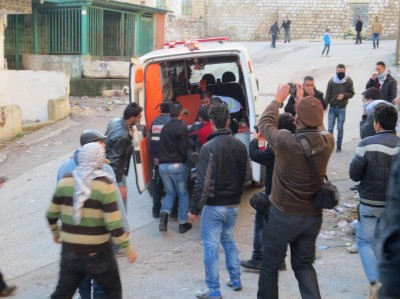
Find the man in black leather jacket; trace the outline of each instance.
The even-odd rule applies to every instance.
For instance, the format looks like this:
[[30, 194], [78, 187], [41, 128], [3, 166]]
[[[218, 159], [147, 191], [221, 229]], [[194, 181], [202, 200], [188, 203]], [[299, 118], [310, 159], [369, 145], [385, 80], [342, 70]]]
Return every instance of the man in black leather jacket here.
[[108, 124], [105, 135], [107, 136], [105, 141], [106, 147], [106, 155], [110, 162], [110, 165], [113, 169], [116, 176], [116, 180], [126, 209], [127, 206], [127, 195], [125, 178], [128, 173], [129, 167], [129, 163], [132, 152], [132, 136], [131, 131], [133, 126], [139, 123], [142, 116], [141, 114], [143, 109], [136, 103], [130, 103], [124, 110], [123, 118], [115, 118]]

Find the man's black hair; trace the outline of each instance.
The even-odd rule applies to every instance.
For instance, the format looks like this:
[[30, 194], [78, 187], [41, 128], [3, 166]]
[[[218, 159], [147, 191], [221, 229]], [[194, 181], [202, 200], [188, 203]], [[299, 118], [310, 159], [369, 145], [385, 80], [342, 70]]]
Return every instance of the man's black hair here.
[[203, 99], [207, 97], [211, 98], [212, 96], [211, 92], [207, 90], [206, 90], [200, 93], [200, 99]]
[[218, 105], [214, 105], [210, 106], [209, 113], [209, 118], [213, 121], [214, 125], [217, 129], [221, 129], [226, 128], [227, 122], [230, 116], [229, 111], [226, 105], [220, 104], [216, 104]]
[[125, 109], [123, 115], [123, 119], [126, 120], [127, 120], [133, 116], [136, 117], [143, 111], [143, 108], [138, 105], [137, 103], [133, 102], [131, 103], [129, 103]]
[[278, 129], [285, 129], [291, 132], [291, 133], [295, 133], [296, 127], [294, 123], [294, 116], [290, 113], [281, 113], [283, 114], [279, 114], [278, 121]]
[[169, 107], [169, 111], [171, 118], [175, 118], [179, 117], [180, 113], [181, 113], [183, 108], [181, 103], [177, 101], [174, 101], [173, 103], [172, 101]]
[[305, 76], [303, 81], [314, 81], [314, 78], [311, 76]]
[[336, 68], [344, 68], [345, 70], [345, 65], [343, 64], [338, 64]]
[[210, 105], [214, 105], [223, 104], [224, 102], [218, 97], [212, 97], [210, 100]]
[[378, 61], [376, 64], [376, 65], [380, 65], [385, 68], [386, 68], [386, 64], [382, 61]]
[[381, 103], [376, 106], [374, 110], [374, 118], [375, 122], [379, 122], [379, 123], [384, 130], [395, 130], [398, 118], [398, 114], [396, 109], [394, 106], [383, 103]]
[[166, 100], [168, 101], [163, 101], [160, 105], [160, 107], [159, 105], [161, 113], [163, 113], [168, 114], [169, 112], [169, 107], [171, 103], [171, 101], [170, 101]]
[[209, 114], [208, 116], [209, 110], [209, 106], [204, 106], [206, 107], [201, 107], [198, 112], [198, 117], [202, 119], [202, 120], [206, 122], [209, 121]]

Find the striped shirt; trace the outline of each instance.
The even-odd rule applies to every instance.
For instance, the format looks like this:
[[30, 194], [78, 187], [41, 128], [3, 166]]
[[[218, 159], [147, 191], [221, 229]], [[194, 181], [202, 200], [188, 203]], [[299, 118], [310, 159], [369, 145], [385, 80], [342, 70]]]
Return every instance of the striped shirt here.
[[[105, 177], [99, 177], [93, 180], [91, 185], [92, 191], [89, 198], [84, 203], [82, 210], [82, 218], [79, 224], [75, 223], [73, 217], [73, 197], [75, 181], [71, 174], [67, 174], [59, 181], [53, 198], [47, 211], [47, 217], [50, 228], [54, 236], [60, 237], [64, 249], [71, 252], [86, 254], [105, 252], [111, 251], [111, 236], [114, 243], [120, 245], [128, 256], [134, 250], [130, 245], [128, 235], [124, 233], [120, 212], [116, 201], [117, 195], [115, 185]], [[59, 219], [61, 222], [61, 227], [59, 224]]]

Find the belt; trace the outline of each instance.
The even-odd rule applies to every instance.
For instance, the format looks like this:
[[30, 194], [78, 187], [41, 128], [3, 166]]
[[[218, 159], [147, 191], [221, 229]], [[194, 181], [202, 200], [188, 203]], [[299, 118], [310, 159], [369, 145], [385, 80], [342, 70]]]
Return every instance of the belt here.
[[345, 106], [343, 107], [334, 105], [330, 105], [331, 108], [345, 108]]

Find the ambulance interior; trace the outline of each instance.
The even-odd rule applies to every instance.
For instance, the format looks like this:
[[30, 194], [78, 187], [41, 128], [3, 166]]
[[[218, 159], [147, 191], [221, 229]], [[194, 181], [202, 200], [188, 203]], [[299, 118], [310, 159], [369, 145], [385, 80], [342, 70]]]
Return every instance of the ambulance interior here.
[[195, 121], [198, 110], [201, 105], [200, 93], [206, 90], [210, 91], [213, 96], [220, 96], [231, 97], [240, 103], [243, 109], [235, 119], [239, 125], [239, 132], [249, 132], [248, 119], [248, 114], [246, 93], [242, 70], [237, 56], [219, 56], [203, 58], [196, 58], [177, 60], [164, 61], [159, 64], [160, 68], [160, 78], [162, 89], [162, 100], [175, 99], [182, 103], [183, 107], [187, 112], [183, 117], [187, 124], [190, 125]]

